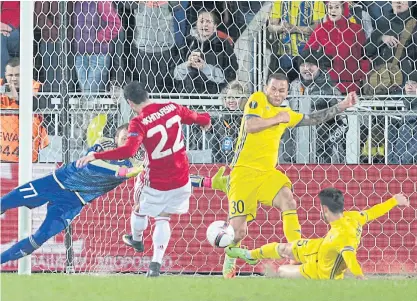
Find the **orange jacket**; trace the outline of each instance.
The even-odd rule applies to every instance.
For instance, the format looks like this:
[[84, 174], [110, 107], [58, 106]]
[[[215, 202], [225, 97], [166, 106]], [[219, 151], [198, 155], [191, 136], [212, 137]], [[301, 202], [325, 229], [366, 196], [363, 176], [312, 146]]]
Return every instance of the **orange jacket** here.
[[[0, 114], [0, 161], [5, 162], [18, 162], [19, 158], [19, 116], [16, 111], [16, 114]], [[33, 131], [32, 135], [33, 139], [32, 154], [32, 161], [34, 162], [38, 161], [39, 150], [48, 146], [49, 140], [46, 128], [42, 125], [43, 117], [37, 114], [33, 116]], [[5, 95], [0, 95], [0, 109], [15, 109], [19, 108], [19, 103]], [[38, 91], [40, 86], [39, 82], [34, 81], [33, 84], [34, 91]], [[0, 78], [0, 86], [2, 82]]]

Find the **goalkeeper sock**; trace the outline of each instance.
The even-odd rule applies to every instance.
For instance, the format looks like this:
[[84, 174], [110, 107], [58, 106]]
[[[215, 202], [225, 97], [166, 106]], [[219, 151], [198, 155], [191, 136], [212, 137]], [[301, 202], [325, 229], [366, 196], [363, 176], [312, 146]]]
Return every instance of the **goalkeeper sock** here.
[[299, 223], [298, 218], [297, 211], [295, 210], [287, 210], [282, 212], [283, 228], [284, 234], [288, 242], [293, 242], [293, 241], [301, 239], [301, 227]]
[[262, 247], [249, 251], [250, 256], [249, 259], [259, 259], [257, 260], [264, 259], [281, 259], [281, 257], [279, 254], [278, 249], [279, 243], [274, 242], [276, 243], [270, 243], [262, 246]]
[[6, 263], [6, 262], [19, 259], [26, 256], [30, 254], [39, 247], [35, 242], [34, 242], [32, 237], [28, 237], [28, 238], [22, 240], [18, 242], [10, 248], [2, 253], [0, 256], [0, 264]]
[[148, 218], [147, 216], [143, 216], [137, 215], [139, 214], [134, 211], [132, 211], [131, 218], [131, 229], [132, 237], [134, 241], [142, 241], [144, 229], [145, 231], [148, 225]]
[[171, 230], [169, 222], [171, 218], [167, 217], [156, 217], [155, 220], [155, 227], [153, 235], [153, 255], [152, 262], [157, 262], [161, 264], [167, 247], [171, 236]]

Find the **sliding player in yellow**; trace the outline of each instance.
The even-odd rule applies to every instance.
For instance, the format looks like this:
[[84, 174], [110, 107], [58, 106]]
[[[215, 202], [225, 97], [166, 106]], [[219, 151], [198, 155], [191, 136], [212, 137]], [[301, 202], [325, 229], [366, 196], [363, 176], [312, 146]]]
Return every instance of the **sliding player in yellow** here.
[[[257, 211], [258, 201], [265, 205], [276, 207], [282, 210], [283, 230], [288, 242], [292, 242], [301, 238], [300, 226], [296, 210], [297, 206], [292, 193], [292, 183], [286, 175], [276, 169], [280, 139], [287, 128], [316, 125], [328, 121], [346, 109], [355, 105], [358, 96], [354, 93], [349, 93], [343, 101], [331, 107], [308, 114], [297, 113], [286, 107], [280, 107], [288, 95], [289, 82], [286, 76], [282, 74], [273, 74], [269, 78], [263, 92], [255, 92], [249, 99], [244, 110], [244, 118], [242, 122], [235, 152], [235, 157], [232, 163], [228, 193], [229, 207], [229, 220], [235, 232], [235, 246], [239, 246], [242, 239], [247, 235], [247, 222], [255, 220]], [[226, 255], [223, 267], [223, 277], [232, 278], [236, 275], [235, 268], [236, 260]]]
[[344, 198], [342, 192], [334, 188], [326, 188], [319, 193], [322, 213], [324, 220], [330, 224], [331, 228], [324, 238], [310, 239], [302, 239], [289, 243], [271, 243], [250, 251], [245, 249], [227, 247], [226, 252], [230, 257], [243, 259], [250, 264], [255, 264], [261, 259], [275, 259], [288, 258], [300, 262], [302, 265], [283, 265], [278, 270], [278, 276], [285, 278], [328, 279], [343, 279], [345, 271], [349, 269], [352, 274], [357, 278], [364, 279], [364, 275], [356, 257], [357, 249], [360, 243], [362, 232], [362, 226], [367, 223], [382, 216], [398, 205], [399, 206], [409, 206], [409, 200], [402, 194], [397, 194], [385, 202], [374, 206], [367, 210], [361, 212], [355, 211], [344, 212]]

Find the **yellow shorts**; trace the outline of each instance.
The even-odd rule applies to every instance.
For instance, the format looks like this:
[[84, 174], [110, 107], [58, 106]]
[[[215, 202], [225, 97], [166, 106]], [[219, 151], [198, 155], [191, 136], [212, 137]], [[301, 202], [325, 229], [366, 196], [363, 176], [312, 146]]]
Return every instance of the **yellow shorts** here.
[[228, 195], [229, 205], [229, 219], [238, 216], [246, 216], [248, 221], [253, 221], [256, 217], [258, 201], [259, 202], [266, 205], [271, 206], [274, 198], [282, 188], [285, 186], [291, 189], [292, 185], [288, 177], [280, 171], [276, 170], [267, 171], [265, 172], [243, 167], [238, 167], [233, 169], [230, 175]]
[[292, 252], [294, 257], [298, 262], [302, 263], [300, 266], [300, 272], [304, 278], [309, 279], [319, 279], [318, 274], [318, 252], [321, 245], [324, 239], [325, 238], [319, 238], [315, 239], [303, 239], [296, 241], [292, 243]]

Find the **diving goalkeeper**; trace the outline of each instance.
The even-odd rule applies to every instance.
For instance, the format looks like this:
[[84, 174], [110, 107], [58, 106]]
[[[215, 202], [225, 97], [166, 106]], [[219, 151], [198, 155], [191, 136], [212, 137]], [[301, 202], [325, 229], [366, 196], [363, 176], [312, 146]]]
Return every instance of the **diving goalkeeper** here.
[[[24, 206], [31, 209], [47, 204], [47, 214], [42, 224], [34, 234], [18, 242], [0, 255], [0, 264], [19, 259], [32, 253], [52, 237], [64, 230], [80, 213], [84, 206], [90, 203], [96, 198], [112, 190], [125, 181], [141, 172], [143, 163], [143, 154], [140, 149], [135, 157], [121, 161], [112, 161], [94, 160], [84, 167], [77, 168], [74, 161], [56, 170], [51, 174], [29, 182], [17, 188], [0, 198], [0, 212], [3, 213], [10, 209]], [[116, 130], [115, 139], [105, 138], [99, 139], [87, 152], [98, 152], [124, 145], [126, 141], [128, 124], [124, 124]], [[210, 179], [197, 176], [193, 176], [191, 181], [193, 186], [202, 187], [204, 183], [211, 183]]]
[[409, 206], [409, 200], [402, 194], [397, 194], [388, 200], [365, 211], [344, 211], [344, 197], [340, 190], [333, 188], [327, 188], [318, 193], [321, 204], [322, 215], [325, 221], [332, 227], [324, 238], [298, 240], [291, 243], [269, 243], [257, 249], [249, 250], [228, 247], [226, 251], [227, 255], [233, 258], [240, 258], [251, 264], [255, 264], [261, 259], [275, 259], [288, 258], [300, 262], [302, 265], [282, 265], [278, 270], [278, 276], [285, 278], [328, 279], [343, 279], [347, 268], [358, 279], [365, 279], [361, 266], [356, 259], [356, 254], [361, 238], [363, 225], [382, 216], [397, 206]]

